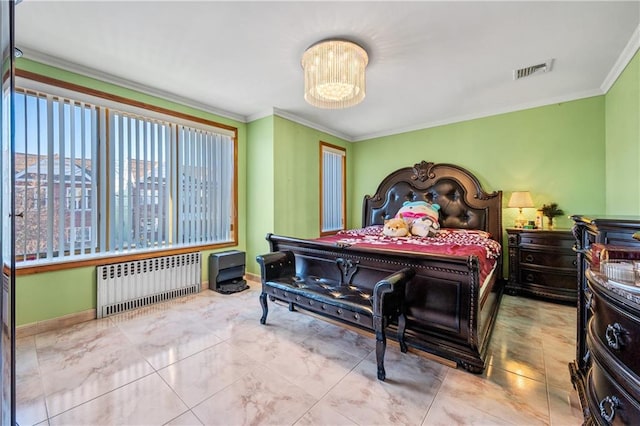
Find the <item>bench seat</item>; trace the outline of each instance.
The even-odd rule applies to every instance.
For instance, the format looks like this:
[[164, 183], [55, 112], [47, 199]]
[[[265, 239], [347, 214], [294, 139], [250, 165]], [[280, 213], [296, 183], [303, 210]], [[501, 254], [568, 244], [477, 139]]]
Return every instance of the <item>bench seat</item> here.
[[[385, 380], [384, 355], [386, 348], [386, 338], [385, 329], [391, 321], [398, 321], [398, 340], [403, 353], [407, 350], [404, 340], [405, 323], [404, 300], [406, 283], [415, 275], [413, 269], [405, 268], [370, 286], [358, 285], [352, 281], [357, 275], [357, 265], [349, 265], [351, 272], [342, 275], [342, 281], [312, 275], [296, 274], [295, 256], [290, 250], [258, 256], [257, 260], [261, 267], [262, 289], [260, 300], [263, 311], [261, 323], [265, 324], [268, 313], [267, 298], [287, 303], [291, 312], [297, 307], [314, 312], [322, 316], [330, 318], [374, 332], [376, 337], [376, 352], [378, 368], [378, 379]], [[337, 259], [335, 267], [344, 272], [345, 260]]]
[[[269, 281], [267, 293], [287, 301], [299, 304], [305, 297], [309, 306], [313, 306], [314, 302], [319, 303], [320, 310], [339, 317], [346, 321], [353, 322], [373, 330], [373, 306], [371, 293], [354, 286], [347, 286], [341, 285], [337, 282], [313, 276], [303, 278], [295, 277]], [[367, 323], [362, 322], [361, 315], [371, 320]], [[346, 315], [347, 312], [354, 315]]]

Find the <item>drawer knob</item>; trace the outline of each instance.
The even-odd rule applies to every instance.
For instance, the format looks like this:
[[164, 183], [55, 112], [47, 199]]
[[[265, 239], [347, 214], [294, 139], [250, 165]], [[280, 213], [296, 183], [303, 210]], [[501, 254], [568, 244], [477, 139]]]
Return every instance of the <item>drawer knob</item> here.
[[577, 259], [575, 259], [572, 261], [572, 265], [575, 267], [577, 267]]
[[534, 261], [534, 257], [530, 254], [525, 257], [525, 259], [528, 263], [529, 261], [529, 263]]
[[615, 416], [615, 410], [619, 407], [620, 403], [619, 399], [615, 396], [607, 396], [601, 400], [599, 404], [601, 418], [602, 417], [606, 422], [610, 423]]
[[619, 323], [615, 323], [612, 325], [608, 323], [606, 330], [605, 335], [608, 345], [611, 349], [618, 350], [622, 347], [622, 336], [624, 332], [622, 327]]
[[530, 273], [526, 275], [525, 279], [529, 282], [533, 282], [534, 281], [534, 277], [533, 274]]

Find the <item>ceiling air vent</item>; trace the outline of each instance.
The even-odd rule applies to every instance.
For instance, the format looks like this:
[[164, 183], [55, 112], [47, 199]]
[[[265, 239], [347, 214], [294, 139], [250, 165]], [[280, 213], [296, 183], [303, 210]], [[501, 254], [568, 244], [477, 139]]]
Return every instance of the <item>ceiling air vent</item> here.
[[516, 80], [534, 75], [539, 74], [550, 72], [552, 67], [553, 59], [546, 60], [546, 62], [534, 65], [532, 65], [518, 69], [513, 70], [513, 79]]

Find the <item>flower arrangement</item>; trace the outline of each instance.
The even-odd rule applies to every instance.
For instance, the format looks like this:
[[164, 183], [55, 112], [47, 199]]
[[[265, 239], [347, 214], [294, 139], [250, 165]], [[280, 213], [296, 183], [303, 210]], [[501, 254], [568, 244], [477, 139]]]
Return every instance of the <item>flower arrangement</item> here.
[[558, 207], [558, 203], [550, 203], [549, 205], [545, 204], [541, 208], [543, 215], [549, 219], [548, 223], [548, 227], [551, 228], [553, 227], [553, 221], [554, 217], [560, 216], [564, 215], [564, 211]]

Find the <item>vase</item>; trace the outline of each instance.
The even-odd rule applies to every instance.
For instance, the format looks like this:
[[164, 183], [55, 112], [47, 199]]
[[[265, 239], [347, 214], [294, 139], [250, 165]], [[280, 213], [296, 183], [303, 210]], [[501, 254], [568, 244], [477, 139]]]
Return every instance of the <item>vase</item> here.
[[548, 230], [554, 229], [554, 226], [553, 217], [548, 217], [547, 228]]

